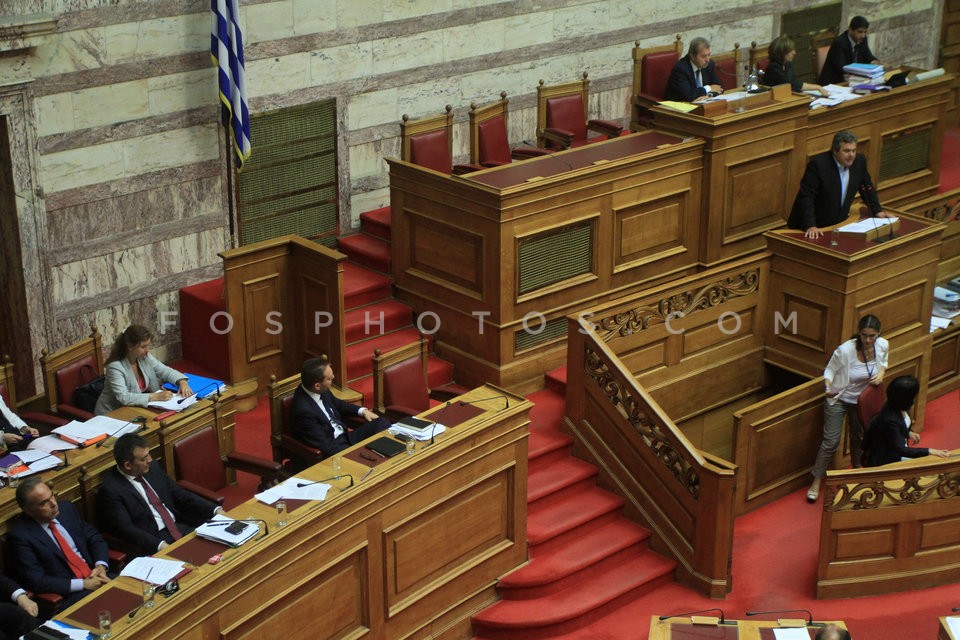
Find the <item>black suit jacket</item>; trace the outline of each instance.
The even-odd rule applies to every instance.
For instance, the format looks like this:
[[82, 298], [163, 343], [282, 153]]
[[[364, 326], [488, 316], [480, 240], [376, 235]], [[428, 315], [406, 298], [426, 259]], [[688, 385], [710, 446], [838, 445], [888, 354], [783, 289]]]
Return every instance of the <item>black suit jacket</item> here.
[[876, 59], [869, 47], [867, 37], [856, 46], [856, 56], [846, 30], [832, 42], [817, 82], [822, 86], [844, 82], [844, 76], [843, 67], [854, 62], [861, 63], [870, 63]]
[[[106, 476], [98, 492], [96, 503], [99, 525], [107, 532], [135, 546], [145, 555], [154, 554], [163, 539], [147, 501], [115, 466]], [[151, 464], [145, 478], [163, 503], [172, 513], [183, 534], [188, 533], [192, 528], [212, 516], [217, 504], [179, 486], [156, 464]]]
[[684, 56], [674, 66], [668, 79], [664, 94], [664, 100], [691, 102], [697, 98], [706, 95], [708, 91], [707, 85], [721, 85], [716, 75], [714, 61], [710, 61], [705, 69], [701, 70], [701, 77], [702, 87], [697, 87], [695, 75], [688, 55]]
[[[7, 536], [13, 570], [25, 588], [36, 593], [54, 593], [65, 595], [70, 594], [70, 583], [74, 576], [60, 548], [49, 534], [32, 518], [22, 514], [16, 519]], [[106, 564], [108, 560], [108, 547], [101, 535], [93, 526], [82, 519], [74, 506], [70, 502], [60, 501], [59, 506], [60, 511], [57, 520], [73, 539], [82, 557], [92, 569], [97, 562]]]
[[906, 446], [906, 441], [909, 434], [909, 430], [900, 412], [885, 405], [871, 422], [863, 439], [863, 460], [864, 466], [872, 467], [899, 461], [902, 457], [913, 458], [929, 455], [929, 448]]
[[802, 91], [803, 80], [795, 79], [792, 63], [790, 62], [783, 64], [771, 60], [766, 69], [764, 75], [764, 84], [771, 87], [783, 84], [791, 84], [791, 91], [798, 92]]
[[[335, 455], [351, 445], [345, 425], [343, 434], [334, 439], [333, 427], [316, 403], [300, 385], [295, 391], [288, 418], [293, 436], [304, 443], [322, 450], [325, 456]], [[328, 390], [321, 394], [326, 406], [333, 411], [333, 417], [343, 423], [344, 416], [360, 416], [360, 407], [343, 401], [336, 397]]]
[[800, 188], [794, 202], [788, 224], [789, 228], [804, 230], [814, 226], [823, 227], [837, 224], [846, 218], [854, 198], [858, 191], [873, 216], [882, 210], [869, 174], [867, 170], [865, 156], [858, 154], [849, 170], [849, 181], [844, 203], [840, 202], [841, 186], [839, 172], [832, 152], [828, 151], [812, 157], [802, 178]]
[[17, 583], [0, 572], [0, 639], [17, 638], [35, 628], [41, 623], [28, 614], [11, 600], [13, 593], [20, 588]]

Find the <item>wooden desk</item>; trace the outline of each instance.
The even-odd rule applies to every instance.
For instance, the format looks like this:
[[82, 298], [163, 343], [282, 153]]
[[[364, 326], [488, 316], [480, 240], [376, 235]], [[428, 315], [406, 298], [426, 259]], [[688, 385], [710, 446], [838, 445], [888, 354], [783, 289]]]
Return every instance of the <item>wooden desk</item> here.
[[[274, 508], [252, 500], [232, 510], [231, 516], [261, 518], [270, 522], [269, 533], [225, 554], [219, 565], [202, 564], [181, 580], [181, 591], [168, 600], [158, 597], [154, 609], [140, 612], [132, 620], [124, 613], [114, 612], [113, 638], [120, 640], [221, 638], [239, 640], [281, 637], [285, 640], [319, 640], [325, 638], [469, 637], [469, 615], [495, 599], [495, 579], [526, 560], [527, 443], [530, 401], [487, 385], [461, 396], [465, 400], [509, 396], [509, 409], [501, 397], [477, 403], [482, 413], [436, 437], [436, 444], [411, 456], [402, 454], [376, 466], [370, 475], [366, 466], [345, 458], [342, 469], [357, 480], [351, 489], [346, 480], [335, 481], [326, 501], [301, 506], [289, 514], [287, 526], [277, 530]], [[323, 462], [298, 475], [312, 481], [334, 476], [328, 462]], [[120, 577], [106, 587], [140, 593], [138, 581]], [[57, 617], [70, 621], [71, 614], [99, 595], [99, 591]], [[168, 556], [195, 538], [191, 534], [158, 555]]]
[[875, 182], [882, 205], [892, 206], [936, 192], [939, 184], [940, 162], [946, 109], [954, 76], [947, 74], [936, 78], [863, 97], [833, 107], [813, 109], [809, 115], [806, 154], [808, 158], [829, 149], [834, 135], [841, 130], [851, 130], [859, 139], [858, 151], [866, 156], [868, 169]]
[[[174, 442], [207, 426], [215, 426], [219, 435], [222, 454], [233, 450], [234, 407], [235, 393], [228, 387], [217, 400], [202, 400], [186, 410], [158, 422], [152, 418], [159, 414], [153, 410], [139, 407], [123, 407], [111, 413], [111, 417], [127, 421], [139, 416], [147, 417], [146, 427], [139, 432], [146, 439], [155, 458], [161, 459], [165, 469], [171, 477], [175, 476], [172, 448]], [[59, 497], [74, 503], [87, 520], [94, 520], [92, 493], [99, 487], [102, 475], [115, 465], [112, 447], [112, 439], [100, 447], [93, 446], [67, 451], [67, 465], [40, 473], [44, 478], [53, 482]], [[9, 519], [20, 512], [13, 490], [1, 489], [0, 494], [0, 537], [6, 533]]]
[[[393, 273], [399, 297], [420, 312], [431, 310], [438, 316], [437, 351], [456, 365], [458, 377], [473, 385], [488, 381], [515, 389], [542, 384], [542, 373], [566, 360], [563, 339], [568, 313], [695, 271], [699, 259], [702, 142], [658, 132], [647, 131], [461, 176], [452, 176], [390, 158]], [[539, 315], [527, 319], [531, 332], [523, 327], [526, 315], [539, 313], [546, 321], [541, 332]]]
[[[736, 624], [715, 626], [705, 625], [692, 625], [689, 618], [677, 618], [661, 621], [658, 616], [651, 616], [649, 640], [681, 640], [697, 638], [710, 638], [736, 640], [774, 640], [773, 630], [782, 626], [775, 620], [726, 620]], [[841, 621], [816, 621], [819, 625], [807, 627], [808, 634], [812, 640], [821, 627], [820, 623], [831, 623], [845, 629], [845, 624]], [[785, 616], [789, 615], [803, 617], [802, 614], [782, 614]]]
[[[678, 134], [701, 137], [705, 141], [699, 262], [708, 266], [764, 248], [763, 232], [784, 226], [783, 211], [789, 211], [798, 189], [804, 166], [807, 143], [807, 120], [810, 101], [807, 96], [793, 93], [785, 86], [781, 89], [747, 97], [744, 112], [723, 110], [715, 115], [699, 115], [695, 112], [685, 113], [659, 105], [652, 108], [655, 128]], [[718, 106], [736, 108], [725, 103]]]

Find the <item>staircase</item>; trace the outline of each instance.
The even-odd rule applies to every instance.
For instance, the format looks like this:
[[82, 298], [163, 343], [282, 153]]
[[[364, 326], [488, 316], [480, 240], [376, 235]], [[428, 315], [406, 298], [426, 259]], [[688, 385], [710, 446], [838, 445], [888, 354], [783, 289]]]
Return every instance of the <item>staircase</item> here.
[[622, 499], [596, 486], [597, 468], [570, 455], [571, 438], [561, 431], [565, 390], [565, 371], [561, 370], [547, 375], [547, 388], [527, 397], [536, 404], [531, 412], [528, 473], [528, 513], [527, 528], [530, 562], [500, 579], [497, 587], [501, 600], [473, 616], [475, 640], [536, 640], [550, 638], [597, 638], [630, 637], [613, 635], [600, 623], [596, 629], [591, 629], [603, 616], [638, 597], [671, 582], [676, 563], [648, 549], [649, 531], [622, 516]]
[[[344, 264], [343, 282], [344, 290], [344, 316], [346, 343], [346, 385], [364, 396], [364, 403], [369, 404], [373, 391], [372, 368], [371, 360], [376, 349], [386, 352], [419, 340], [420, 334], [413, 324], [414, 317], [413, 308], [392, 298], [390, 208], [386, 207], [361, 214], [361, 233], [339, 238], [338, 249], [349, 257]], [[435, 388], [453, 381], [453, 365], [435, 356], [428, 358], [428, 387]]]

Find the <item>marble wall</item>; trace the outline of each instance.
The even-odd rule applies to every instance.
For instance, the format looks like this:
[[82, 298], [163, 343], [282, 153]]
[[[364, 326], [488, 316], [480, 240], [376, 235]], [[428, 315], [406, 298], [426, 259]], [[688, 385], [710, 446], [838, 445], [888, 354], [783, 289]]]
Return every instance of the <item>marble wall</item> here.
[[[27, 283], [34, 357], [42, 347], [59, 348], [86, 335], [95, 323], [108, 341], [131, 320], [158, 327], [160, 313], [177, 310], [177, 288], [220, 275], [218, 252], [230, 246], [223, 134], [218, 125], [215, 74], [209, 55], [210, 4], [205, 0], [4, 0], [0, 5], [0, 90], [23, 82], [30, 112], [19, 119], [31, 131], [10, 144], [32, 187], [16, 195]], [[258, 112], [335, 97], [338, 107], [342, 227], [354, 227], [360, 212], [389, 203], [385, 156], [398, 155], [398, 123], [405, 112], [414, 118], [440, 113], [450, 103], [456, 115], [455, 156], [467, 156], [466, 120], [470, 102], [491, 102], [505, 89], [511, 101], [510, 137], [515, 143], [535, 136], [535, 89], [539, 79], [552, 83], [573, 80], [586, 70], [592, 79], [591, 115], [628, 119], [631, 47], [638, 39], [643, 46], [667, 43], [679, 32], [685, 42], [697, 34], [711, 38], [715, 53], [771, 39], [778, 32], [781, 13], [818, 4], [799, 0], [718, 0], [707, 4], [654, 0], [241, 0], [251, 111]], [[844, 20], [859, 12], [871, 17], [873, 49], [888, 60], [930, 67], [935, 61], [942, 3], [931, 0], [851, 0], [843, 5]], [[176, 356], [179, 337], [175, 328], [157, 341]]]

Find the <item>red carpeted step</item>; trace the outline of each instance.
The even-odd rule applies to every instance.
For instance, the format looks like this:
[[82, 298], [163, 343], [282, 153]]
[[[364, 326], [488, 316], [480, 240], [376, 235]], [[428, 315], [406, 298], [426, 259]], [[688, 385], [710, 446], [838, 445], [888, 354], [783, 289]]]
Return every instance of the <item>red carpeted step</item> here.
[[379, 349], [384, 352], [392, 350], [419, 340], [420, 334], [415, 327], [408, 327], [397, 331], [349, 345], [345, 348], [346, 356], [347, 381], [351, 381], [372, 373], [372, 359], [375, 349]]
[[586, 487], [578, 485], [555, 494], [544, 497], [528, 506], [527, 536], [529, 545], [541, 544], [565, 533], [573, 531], [589, 523], [589, 527], [598, 526], [603, 521], [611, 521], [619, 518], [624, 499], [596, 487]]
[[541, 458], [548, 459], [554, 459], [564, 456], [569, 456], [569, 448], [574, 440], [570, 436], [557, 430], [547, 429], [538, 429], [531, 427], [528, 443], [528, 465]]
[[[563, 545], [556, 547], [549, 554], [536, 554], [536, 546], [531, 549], [532, 558], [530, 562], [502, 578], [497, 585], [503, 599], [527, 599], [544, 596], [572, 586], [571, 580], [578, 581], [583, 579], [581, 571], [604, 572], [610, 564], [617, 564], [647, 549], [641, 544], [650, 538], [650, 531], [622, 518], [601, 527], [592, 528], [583, 535], [567, 539]], [[630, 551], [629, 557], [624, 557], [624, 553]]]
[[364, 233], [380, 238], [389, 242], [391, 239], [391, 208], [388, 206], [380, 209], [365, 212], [360, 215], [361, 227]]
[[653, 552], [645, 550], [639, 551], [604, 572], [589, 573], [573, 587], [543, 597], [526, 600], [502, 600], [476, 614], [473, 619], [475, 633], [484, 638], [507, 640], [542, 640], [575, 630], [601, 617], [626, 601], [671, 582], [674, 563]]
[[567, 370], [566, 366], [563, 366], [545, 374], [545, 383], [546, 387], [565, 397], [566, 392]]
[[348, 311], [344, 315], [344, 321], [346, 341], [348, 345], [359, 341], [389, 333], [411, 325], [413, 318], [412, 308], [394, 299], [390, 299]]
[[530, 462], [528, 469], [528, 503], [532, 503], [544, 497], [585, 481], [589, 481], [589, 485], [594, 485], [598, 469], [593, 465], [568, 455], [552, 459], [541, 458]]
[[390, 277], [350, 262], [344, 262], [343, 278], [344, 300], [344, 308], [348, 310], [364, 306], [373, 302], [389, 299], [392, 295], [391, 288], [392, 281]]
[[381, 239], [362, 233], [349, 236], [338, 238], [338, 249], [349, 257], [353, 261], [361, 265], [388, 275], [391, 271], [391, 253], [390, 244]]
[[534, 405], [530, 412], [531, 426], [531, 431], [538, 430], [561, 430], [565, 411], [565, 397], [549, 389], [544, 389], [528, 395], [527, 397]]

